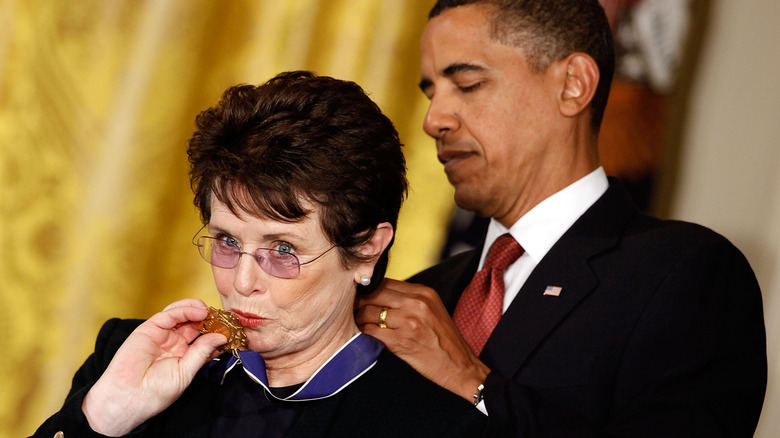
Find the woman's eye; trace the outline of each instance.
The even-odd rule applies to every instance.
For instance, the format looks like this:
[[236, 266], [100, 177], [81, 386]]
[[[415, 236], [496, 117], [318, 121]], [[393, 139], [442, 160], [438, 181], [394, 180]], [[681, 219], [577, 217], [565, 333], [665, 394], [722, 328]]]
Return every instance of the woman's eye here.
[[240, 243], [234, 238], [229, 236], [221, 235], [216, 237], [218, 238], [217, 239], [222, 245], [230, 247], [240, 248]]
[[294, 249], [292, 245], [286, 242], [280, 242], [275, 249], [280, 252], [283, 253], [290, 253], [290, 254], [294, 252]]

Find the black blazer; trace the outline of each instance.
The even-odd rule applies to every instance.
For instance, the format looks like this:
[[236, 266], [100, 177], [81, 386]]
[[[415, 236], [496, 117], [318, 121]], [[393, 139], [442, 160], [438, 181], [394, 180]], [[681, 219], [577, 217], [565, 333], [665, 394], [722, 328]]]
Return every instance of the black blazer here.
[[[288, 435], [292, 437], [395, 437], [478, 436], [484, 428], [486, 417], [465, 400], [430, 382], [386, 349], [381, 354], [376, 365], [336, 395], [325, 399], [305, 402], [306, 407]], [[62, 409], [47, 420], [32, 436], [51, 438], [60, 430], [65, 437], [101, 437], [90, 429], [81, 410], [82, 399], [102, 373], [121, 344], [142, 321], [112, 319], [105, 324], [98, 335], [95, 351], [76, 373], [71, 390]], [[141, 426], [128, 436], [141, 437], [209, 437], [215, 410], [210, 402], [216, 400], [220, 386], [199, 373], [185, 392], [171, 407]]]
[[[565, 233], [533, 271], [488, 340], [480, 357], [491, 369], [484, 390], [491, 436], [604, 436], [651, 437], [704, 436], [752, 437], [760, 413], [766, 386], [766, 346], [761, 295], [755, 276], [742, 254], [724, 238], [701, 226], [675, 221], [662, 221], [639, 212], [621, 187], [611, 180], [609, 190]], [[453, 257], [409, 279], [437, 289], [451, 315], [460, 295], [477, 269], [480, 252], [476, 250]], [[547, 286], [562, 287], [559, 297], [543, 295]]]

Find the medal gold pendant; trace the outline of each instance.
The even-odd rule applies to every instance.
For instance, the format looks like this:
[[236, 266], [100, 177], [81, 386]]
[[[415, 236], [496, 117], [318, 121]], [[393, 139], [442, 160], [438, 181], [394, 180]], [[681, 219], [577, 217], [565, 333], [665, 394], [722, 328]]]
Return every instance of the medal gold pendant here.
[[238, 352], [239, 348], [246, 348], [247, 344], [246, 335], [241, 325], [237, 316], [230, 312], [212, 307], [208, 307], [209, 314], [206, 319], [201, 323], [200, 333], [219, 333], [225, 336], [229, 341], [218, 348], [221, 351], [230, 351], [234, 356], [238, 358]]

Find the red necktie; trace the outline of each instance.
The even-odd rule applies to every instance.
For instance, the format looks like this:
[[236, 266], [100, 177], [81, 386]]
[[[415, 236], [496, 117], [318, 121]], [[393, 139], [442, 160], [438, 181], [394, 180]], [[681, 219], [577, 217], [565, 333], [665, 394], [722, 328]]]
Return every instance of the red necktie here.
[[476, 355], [480, 354], [486, 342], [502, 315], [504, 292], [504, 284], [503, 277], [505, 269], [522, 255], [525, 249], [509, 234], [502, 234], [492, 245], [487, 254], [483, 268], [477, 272], [459, 299], [453, 315], [453, 320], [456, 326]]

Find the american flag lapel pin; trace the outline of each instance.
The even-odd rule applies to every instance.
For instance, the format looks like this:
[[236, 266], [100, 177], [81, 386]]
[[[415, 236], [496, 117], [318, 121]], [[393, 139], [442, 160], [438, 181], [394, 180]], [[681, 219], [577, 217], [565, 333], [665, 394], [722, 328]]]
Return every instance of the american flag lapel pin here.
[[543, 294], [543, 295], [550, 296], [558, 297], [562, 291], [562, 287], [558, 286], [554, 286], [548, 285], [545, 290]]

